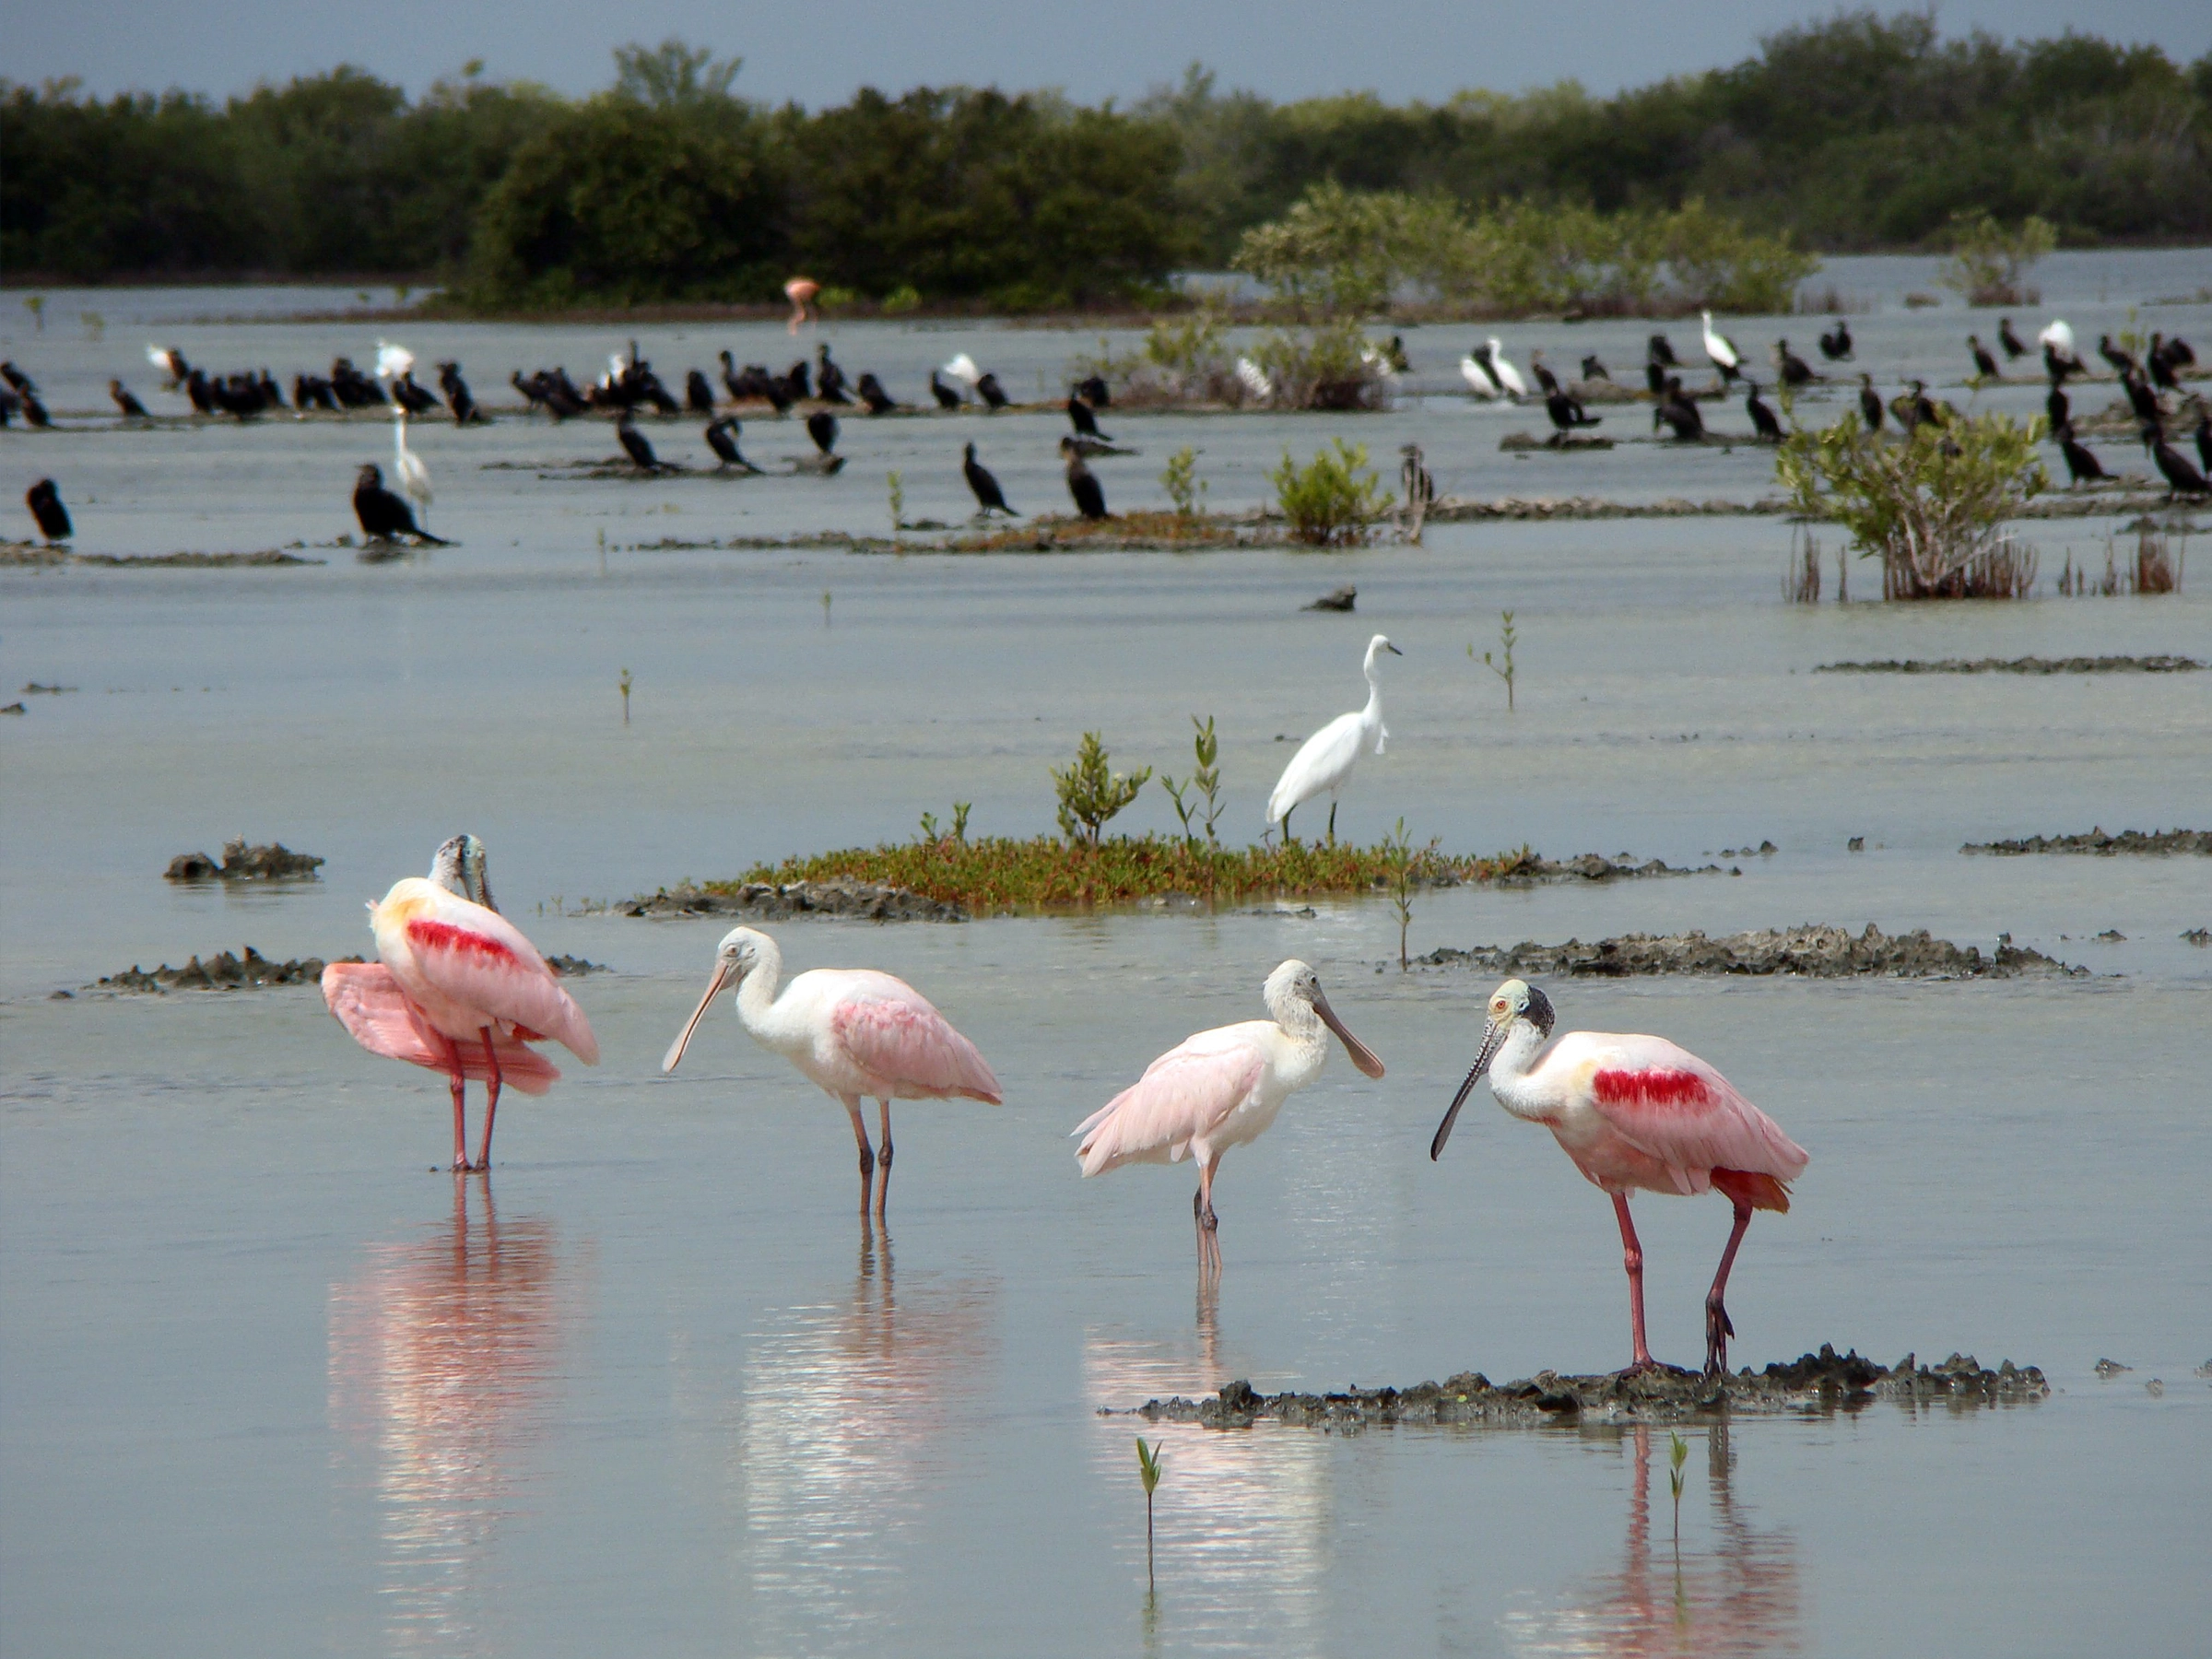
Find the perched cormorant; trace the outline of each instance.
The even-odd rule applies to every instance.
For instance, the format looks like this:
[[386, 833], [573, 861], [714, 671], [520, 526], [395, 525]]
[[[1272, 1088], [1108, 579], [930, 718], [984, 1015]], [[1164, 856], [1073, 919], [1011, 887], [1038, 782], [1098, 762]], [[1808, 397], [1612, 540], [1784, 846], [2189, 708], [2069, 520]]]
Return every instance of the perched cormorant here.
[[1654, 398], [1665, 395], [1667, 377], [1664, 367], [1656, 359], [1647, 359], [1645, 370], [1648, 390]]
[[1905, 423], [1909, 433], [1916, 430], [1923, 423], [1941, 428], [1947, 424], [1942, 410], [1926, 395], [1925, 382], [1916, 379], [1912, 382], [1909, 404], [1910, 418]]
[[180, 389], [189, 376], [192, 367], [179, 349], [171, 347], [161, 347], [149, 345], [147, 348], [147, 359], [168, 377], [163, 386], [163, 390], [173, 391]]
[[839, 424], [835, 417], [825, 410], [818, 410], [807, 416], [806, 425], [809, 436], [821, 454], [825, 456], [832, 455], [839, 434]]
[[2028, 348], [2019, 339], [2014, 330], [2008, 318], [2001, 318], [1997, 329], [1997, 339], [2007, 359], [2017, 359], [2027, 355]]
[[1651, 334], [1647, 342], [1647, 358], [1650, 362], [1665, 368], [1678, 367], [1678, 361], [1671, 343], [1664, 332]]
[[735, 441], [741, 429], [738, 418], [733, 415], [725, 415], [707, 424], [704, 429], [705, 441], [722, 466], [734, 466], [749, 473], [756, 473], [759, 470], [745, 459]]
[[1862, 371], [1860, 378], [1862, 382], [1858, 395], [1860, 406], [1866, 429], [1869, 434], [1878, 432], [1883, 425], [1886, 412], [1881, 398], [1873, 385], [1870, 373]]
[[1540, 389], [1547, 397], [1559, 389], [1559, 383], [1555, 374], [1543, 363], [1541, 348], [1531, 351], [1530, 367]]
[[1670, 376], [1665, 379], [1662, 394], [1653, 410], [1653, 430], [1663, 422], [1670, 428], [1676, 440], [1699, 441], [1705, 435], [1701, 416], [1693, 401], [1683, 394], [1679, 378]]
[[335, 413], [338, 406], [331, 383], [322, 377], [301, 372], [295, 375], [292, 397], [294, 407], [301, 413], [312, 408]]
[[461, 373], [458, 362], [450, 360], [438, 363], [440, 385], [457, 426], [486, 423], [486, 418], [476, 403], [469, 387]]
[[2165, 412], [2159, 401], [2156, 392], [2138, 371], [2130, 370], [2120, 374], [2122, 386], [2138, 420], [2163, 429]]
[[1991, 381], [2001, 377], [2000, 368], [1994, 357], [1981, 342], [1976, 335], [1969, 334], [1967, 339], [1978, 376]]
[[2050, 388], [2046, 397], [2046, 409], [2050, 426], [2054, 431], [2063, 428], [2070, 428], [2070, 403], [2061, 384], [2054, 382]]
[[1059, 447], [1065, 459], [1065, 477], [1070, 494], [1081, 516], [1088, 520], [1102, 520], [1108, 517], [1102, 489], [1096, 477], [1091, 473], [1072, 437], [1062, 437]]
[[1824, 333], [1818, 336], [1818, 346], [1825, 359], [1831, 361], [1843, 360], [1853, 357], [1854, 344], [1845, 319], [1839, 316], [1832, 330]]
[[1805, 385], [1818, 378], [1809, 364], [1790, 350], [1788, 341], [1784, 338], [1776, 341], [1775, 359], [1782, 382], [1785, 386], [1794, 387]]
[[1611, 378], [1605, 364], [1593, 353], [1583, 358], [1581, 368], [1582, 378], [1585, 381], [1606, 380], [1609, 382]]
[[2146, 425], [2140, 433], [2143, 443], [2174, 495], [2200, 496], [2212, 493], [2212, 484], [2208, 484], [2206, 477], [2167, 442], [2158, 427]]
[[[1095, 373], [1082, 380], [1076, 393], [1095, 410], [1103, 410], [1111, 406], [1111, 394], [1108, 382], [1100, 375]], [[1397, 336], [1393, 336], [1393, 347], [1397, 347]], [[1402, 361], [1397, 366], [1402, 372], [1405, 367]], [[1396, 354], [1402, 359], [1402, 347]]]
[[645, 436], [636, 428], [631, 412], [625, 407], [618, 418], [616, 434], [624, 450], [638, 467], [649, 473], [656, 473], [664, 467]]
[[2161, 390], [2179, 390], [2179, 382], [2175, 363], [2171, 359], [2161, 333], [2154, 332], [2145, 354], [2145, 367], [2152, 383]]
[[2053, 437], [2061, 448], [2073, 484], [2104, 479], [2109, 476], [2094, 454], [2077, 440], [2070, 427], [2061, 426], [2054, 429]]
[[49, 412], [35, 394], [29, 391], [18, 391], [18, 394], [20, 400], [25, 419], [29, 426], [39, 429], [48, 428], [52, 423]]
[[1596, 426], [1603, 418], [1588, 415], [1580, 401], [1557, 384], [1556, 380], [1545, 399], [1548, 417], [1561, 437], [1574, 428]]
[[414, 537], [418, 543], [443, 547], [451, 544], [418, 527], [411, 506], [405, 499], [384, 488], [380, 466], [367, 463], [359, 469], [353, 495], [354, 509], [364, 535], [371, 540], [391, 541], [403, 535]]
[[390, 397], [411, 416], [419, 417], [439, 407], [439, 398], [414, 381], [411, 367], [392, 380]]
[[190, 370], [183, 382], [183, 389], [192, 404], [195, 414], [211, 415], [217, 412], [217, 405], [210, 382], [203, 371], [195, 366]]
[[1090, 406], [1077, 397], [1071, 395], [1065, 403], [1066, 412], [1077, 434], [1111, 442], [1111, 438], [1100, 431]]
[[975, 444], [969, 442], [964, 446], [963, 473], [979, 503], [979, 516], [986, 516], [993, 511], [1005, 512], [1011, 516], [1018, 516], [1006, 501], [1002, 489], [995, 477], [977, 460]]
[[783, 390], [792, 402], [809, 400], [814, 394], [810, 387], [808, 364], [802, 359], [794, 362], [782, 378]]
[[2087, 372], [2085, 367], [2069, 349], [2064, 349], [2054, 341], [2046, 337], [2041, 342], [2042, 355], [2046, 372], [2053, 384], [2062, 383], [2068, 375]]
[[1006, 406], [1008, 399], [994, 372], [987, 371], [981, 375], [975, 384], [976, 393], [992, 411], [995, 411]]
[[365, 375], [346, 356], [334, 359], [330, 377], [334, 393], [340, 404], [348, 408], [381, 406], [387, 402], [382, 389], [374, 380]]
[[265, 367], [259, 371], [259, 386], [264, 402], [269, 407], [282, 409], [287, 406], [279, 383]]
[[2142, 372], [2133, 354], [2114, 346], [2109, 335], [2100, 334], [2098, 345], [2099, 355], [2124, 379]]
[[842, 405], [851, 402], [844, 390], [845, 381], [841, 370], [831, 360], [827, 342], [818, 344], [817, 395], [821, 401]]
[[891, 397], [873, 372], [863, 372], [856, 384], [856, 393], [871, 416], [880, 416], [900, 406], [896, 399]]
[[711, 383], [703, 372], [694, 367], [688, 373], [686, 401], [688, 409], [695, 414], [712, 414], [716, 404]]
[[738, 375], [731, 351], [723, 348], [719, 353], [724, 385], [733, 402], [743, 403], [757, 395], [749, 387], [747, 379]]
[[1757, 438], [1759, 441], [1779, 443], [1783, 441], [1783, 433], [1780, 423], [1772, 410], [1760, 397], [1758, 383], [1747, 377], [1746, 382], [1747, 388], [1746, 409], [1753, 423]]
[[109, 383], [110, 394], [124, 418], [148, 418], [148, 413], [142, 404], [124, 384], [119, 379], [112, 379]]
[[959, 407], [963, 400], [958, 389], [945, 382], [940, 370], [933, 369], [930, 375], [929, 389], [941, 410], [952, 410]]
[[0, 378], [20, 394], [26, 396], [35, 395], [37, 391], [35, 383], [11, 360], [0, 360]]
[[58, 493], [58, 488], [50, 477], [35, 482], [27, 492], [25, 500], [41, 534], [50, 544], [66, 541], [73, 535], [73, 524], [69, 514]]

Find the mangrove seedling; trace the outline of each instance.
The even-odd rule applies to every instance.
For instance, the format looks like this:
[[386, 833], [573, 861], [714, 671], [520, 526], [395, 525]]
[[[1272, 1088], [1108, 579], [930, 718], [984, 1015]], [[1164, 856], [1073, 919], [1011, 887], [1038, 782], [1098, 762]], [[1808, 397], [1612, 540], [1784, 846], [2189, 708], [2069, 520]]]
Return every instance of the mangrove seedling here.
[[1163, 1469], [1159, 1443], [1149, 1446], [1140, 1435], [1136, 1440], [1140, 1476], [1147, 1504], [1147, 1580], [1148, 1589], [1155, 1585], [1154, 1559], [1154, 1495]]
[[1286, 448], [1280, 464], [1267, 473], [1294, 539], [1316, 547], [1345, 547], [1364, 543], [1373, 524], [1390, 513], [1389, 495], [1369, 465], [1366, 445], [1348, 445], [1338, 438], [1329, 449], [1318, 450], [1310, 465], [1300, 469]]
[[892, 533], [895, 537], [902, 531], [904, 497], [901, 474], [895, 470], [887, 474], [888, 503]]
[[[1195, 770], [1192, 777], [1180, 782], [1163, 772], [1161, 781], [1171, 800], [1182, 825], [1185, 846], [1194, 852], [1199, 844], [1192, 828], [1193, 822], [1203, 812], [1202, 823], [1208, 845], [1218, 847], [1217, 819], [1225, 808], [1219, 798], [1220, 775], [1217, 764], [1218, 748], [1212, 715], [1202, 724], [1194, 713]], [[1186, 800], [1185, 792], [1194, 787], [1204, 800]]]
[[[1481, 662], [1503, 681], [1508, 694], [1509, 712], [1513, 712], [1515, 700], [1515, 669], [1513, 653], [1516, 639], [1512, 610], [1501, 612], [1500, 647], [1502, 655], [1496, 657], [1488, 650], [1483, 653]], [[1471, 659], [1475, 653], [1471, 641], [1466, 649]]]
[[1103, 826], [1135, 799], [1143, 785], [1152, 777], [1152, 768], [1146, 767], [1127, 775], [1112, 772], [1100, 733], [1085, 732], [1075, 762], [1065, 769], [1050, 768], [1058, 797], [1058, 823], [1069, 842], [1099, 846]]
[[1161, 477], [1161, 483], [1172, 504], [1178, 517], [1186, 519], [1203, 514], [1207, 485], [1195, 477], [1196, 449], [1185, 445], [1170, 457]]
[[1970, 306], [1992, 307], [2036, 303], [2039, 296], [2021, 283], [2026, 269], [2056, 246], [2056, 229], [2042, 218], [2030, 215], [2008, 231], [1985, 209], [1953, 213], [1947, 230], [1952, 256], [1939, 270], [1936, 281], [1963, 294]]
[[1670, 1430], [1670, 1462], [1669, 1477], [1673, 1505], [1674, 1537], [1678, 1547], [1679, 1538], [1679, 1510], [1685, 1484], [1684, 1467], [1688, 1451], [1688, 1444], [1677, 1432]]
[[633, 682], [631, 671], [625, 666], [620, 672], [618, 686], [622, 702], [623, 723], [626, 727], [629, 724], [629, 699]]
[[1392, 834], [1385, 842], [1390, 871], [1390, 889], [1394, 907], [1400, 923], [1400, 958], [1402, 973], [1409, 971], [1407, 942], [1411, 912], [1411, 896], [1414, 859], [1411, 853], [1409, 835], [1404, 818], [1400, 817]]

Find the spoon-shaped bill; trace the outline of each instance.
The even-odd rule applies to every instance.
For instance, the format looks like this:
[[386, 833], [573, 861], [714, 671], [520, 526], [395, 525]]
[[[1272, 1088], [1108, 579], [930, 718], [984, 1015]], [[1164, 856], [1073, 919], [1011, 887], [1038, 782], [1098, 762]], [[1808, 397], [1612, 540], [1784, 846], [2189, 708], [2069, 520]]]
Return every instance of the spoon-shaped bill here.
[[1439, 1159], [1463, 1106], [1505, 1039], [1506, 1028], [1493, 1020], [1487, 1026], [1484, 1040], [1475, 1062], [1453, 1100], [1432, 1140], [1430, 1154], [1432, 1162]]
[[718, 964], [711, 982], [687, 1022], [665, 1053], [661, 1069], [665, 1074], [672, 1072], [680, 1061], [697, 1028], [715, 998], [724, 987], [730, 973], [730, 964]]
[[1381, 1079], [1384, 1075], [1384, 1065], [1376, 1054], [1351, 1033], [1334, 1012], [1325, 997], [1316, 992], [1312, 1004], [1317, 1015], [1342, 1043], [1355, 1066], [1371, 1079]]

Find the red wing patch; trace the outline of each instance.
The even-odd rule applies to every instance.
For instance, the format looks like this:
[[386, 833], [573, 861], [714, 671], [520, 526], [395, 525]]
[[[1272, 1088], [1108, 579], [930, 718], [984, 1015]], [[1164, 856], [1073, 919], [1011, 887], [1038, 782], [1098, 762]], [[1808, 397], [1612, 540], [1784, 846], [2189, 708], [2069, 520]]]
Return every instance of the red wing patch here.
[[1697, 1073], [1682, 1069], [1597, 1070], [1592, 1080], [1599, 1105], [1672, 1109], [1698, 1112], [1713, 1104], [1708, 1084]]
[[406, 924], [407, 939], [417, 947], [428, 951], [444, 951], [500, 965], [519, 965], [514, 953], [503, 943], [458, 925], [429, 919], [415, 919]]

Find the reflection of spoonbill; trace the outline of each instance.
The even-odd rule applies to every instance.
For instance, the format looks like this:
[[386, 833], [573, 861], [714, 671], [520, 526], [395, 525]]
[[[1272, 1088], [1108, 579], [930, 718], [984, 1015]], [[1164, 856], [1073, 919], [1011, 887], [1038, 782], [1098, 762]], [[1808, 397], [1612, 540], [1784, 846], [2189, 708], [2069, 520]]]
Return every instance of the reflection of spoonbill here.
[[709, 1006], [726, 986], [735, 985], [738, 1021], [760, 1045], [785, 1056], [806, 1077], [845, 1105], [858, 1147], [863, 1215], [869, 1213], [876, 1157], [860, 1113], [864, 1097], [879, 1101], [882, 1182], [873, 1200], [877, 1216], [885, 1210], [893, 1152], [889, 1112], [892, 1100], [965, 1098], [998, 1105], [1003, 1098], [997, 1079], [976, 1048], [913, 988], [891, 975], [870, 970], [812, 970], [799, 974], [778, 994], [782, 960], [773, 939], [753, 928], [737, 927], [720, 941], [714, 975], [689, 1019], [665, 1053], [662, 1070], [673, 1072]]
[[1301, 960], [1283, 961], [1266, 980], [1262, 995], [1271, 1018], [1197, 1032], [1148, 1065], [1141, 1078], [1077, 1126], [1078, 1158], [1085, 1178], [1135, 1161], [1171, 1163], [1193, 1157], [1198, 1164], [1199, 1185], [1193, 1202], [1201, 1271], [1218, 1272], [1218, 1220], [1209, 1198], [1216, 1172], [1227, 1149], [1254, 1139], [1273, 1123], [1288, 1095], [1317, 1078], [1326, 1059], [1328, 1031], [1340, 1039], [1355, 1065], [1371, 1079], [1383, 1077], [1383, 1063], [1345, 1028], [1329, 1006], [1313, 971]]
[[819, 291], [820, 285], [813, 279], [802, 276], [794, 277], [785, 283], [783, 290], [793, 306], [793, 314], [788, 323], [788, 332], [795, 335], [810, 316], [810, 304]]
[[[529, 941], [491, 906], [481, 841], [461, 835], [441, 845], [429, 878], [403, 878], [371, 910], [381, 963], [331, 963], [321, 979], [327, 1005], [356, 1040], [372, 1053], [449, 1073], [453, 1101], [455, 1169], [488, 1170], [496, 1106], [504, 1081], [530, 1094], [543, 1094], [560, 1073], [524, 1042], [557, 1039], [588, 1065], [597, 1064], [597, 1045], [587, 1021]], [[487, 1084], [487, 1111], [477, 1160], [470, 1165], [465, 1150], [465, 1081], [473, 1077]]]
[[1711, 311], [1702, 312], [1703, 345], [1706, 354], [1719, 371], [1724, 381], [1732, 382], [1738, 374], [1741, 358], [1734, 344], [1714, 329]]
[[1332, 798], [1327, 838], [1334, 842], [1334, 822], [1339, 792], [1350, 777], [1359, 755], [1371, 743], [1376, 755], [1383, 754], [1388, 734], [1382, 718], [1377, 662], [1380, 652], [1403, 654], [1384, 635], [1375, 634], [1366, 649], [1362, 671], [1371, 691], [1363, 709], [1338, 716], [1308, 738], [1286, 768], [1268, 799], [1266, 822], [1281, 825], [1288, 841], [1289, 814], [1296, 806], [1325, 793]]
[[1487, 1068], [1494, 1095], [1509, 1114], [1547, 1126], [1586, 1178], [1611, 1194], [1621, 1233], [1631, 1301], [1633, 1371], [1655, 1366], [1646, 1344], [1641, 1250], [1627, 1202], [1634, 1188], [1683, 1195], [1719, 1190], [1735, 1205], [1735, 1223], [1706, 1301], [1707, 1375], [1717, 1374], [1726, 1367], [1726, 1337], [1735, 1334], [1723, 1302], [1726, 1279], [1754, 1208], [1787, 1212], [1789, 1182], [1804, 1171], [1808, 1155], [1709, 1065], [1663, 1038], [1573, 1031], [1548, 1044], [1555, 1015], [1544, 994], [1513, 978], [1492, 993], [1482, 1048], [1431, 1142], [1431, 1159], [1440, 1156], [1459, 1111]]
[[427, 525], [428, 510], [434, 499], [427, 467], [406, 444], [406, 413], [404, 406], [394, 405], [394, 468], [401, 493], [418, 509], [421, 522]]
[[1488, 341], [1489, 368], [1499, 385], [1508, 394], [1516, 398], [1526, 395], [1529, 390], [1527, 382], [1515, 366], [1505, 358], [1501, 342], [1497, 336], [1490, 336]]

